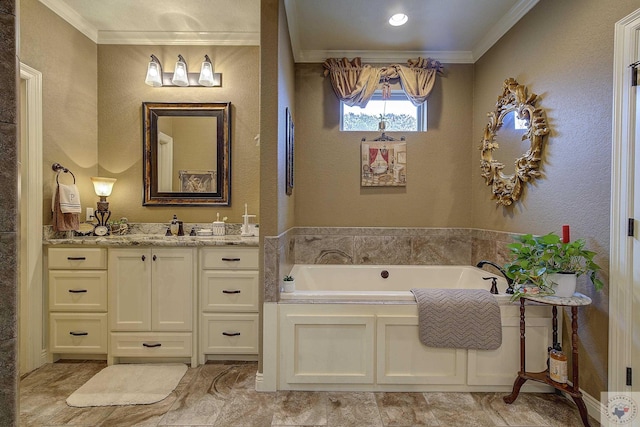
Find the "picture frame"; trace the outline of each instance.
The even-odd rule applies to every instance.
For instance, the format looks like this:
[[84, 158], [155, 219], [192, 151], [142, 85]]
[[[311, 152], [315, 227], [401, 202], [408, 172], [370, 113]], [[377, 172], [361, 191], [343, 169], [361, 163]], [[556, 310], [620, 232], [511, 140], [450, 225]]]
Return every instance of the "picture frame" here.
[[361, 143], [361, 160], [360, 164], [361, 184], [362, 187], [402, 187], [406, 186], [407, 157], [407, 146], [405, 141], [369, 141], [363, 140]]
[[214, 191], [215, 187], [215, 179], [216, 173], [212, 170], [179, 170], [179, 179], [181, 192], [188, 193], [209, 193]]
[[286, 164], [285, 168], [286, 176], [285, 191], [287, 195], [292, 196], [294, 184], [294, 144], [295, 140], [294, 131], [294, 124], [290, 109], [287, 107], [285, 111], [286, 121], [285, 134], [286, 150], [285, 154]]

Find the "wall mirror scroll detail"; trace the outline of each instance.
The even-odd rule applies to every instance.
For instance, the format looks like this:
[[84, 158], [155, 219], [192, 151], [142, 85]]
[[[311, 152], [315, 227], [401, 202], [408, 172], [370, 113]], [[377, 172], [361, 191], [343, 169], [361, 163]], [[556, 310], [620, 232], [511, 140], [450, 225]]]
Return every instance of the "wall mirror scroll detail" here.
[[[512, 77], [503, 82], [503, 90], [497, 101], [495, 110], [488, 113], [489, 120], [485, 128], [481, 148], [481, 163], [482, 175], [485, 179], [486, 184], [491, 187], [493, 195], [499, 205], [509, 206], [520, 198], [524, 184], [541, 176], [540, 167], [544, 138], [549, 132], [544, 111], [535, 106], [538, 96], [532, 93], [528, 94], [526, 86], [520, 84]], [[529, 140], [528, 147], [523, 155], [515, 154], [513, 164], [516, 170], [512, 173], [505, 173], [505, 164], [495, 159], [493, 154], [499, 154], [505, 158], [512, 152], [520, 153], [521, 142]], [[507, 129], [507, 125], [515, 129]]]
[[143, 162], [144, 206], [172, 205], [187, 206], [230, 206], [231, 173], [230, 169], [231, 139], [230, 103], [166, 103], [144, 102], [142, 106], [143, 119], [144, 151]]

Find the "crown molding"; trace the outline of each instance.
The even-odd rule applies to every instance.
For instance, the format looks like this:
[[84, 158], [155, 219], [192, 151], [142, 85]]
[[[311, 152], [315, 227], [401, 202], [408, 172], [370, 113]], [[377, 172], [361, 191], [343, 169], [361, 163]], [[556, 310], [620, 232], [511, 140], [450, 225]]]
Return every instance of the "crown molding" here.
[[474, 61], [476, 61], [485, 53], [505, 34], [525, 15], [540, 1], [538, 0], [521, 0], [512, 7], [480, 40], [472, 49]]
[[97, 44], [112, 44], [169, 45], [244, 45], [258, 46], [260, 42], [260, 32], [203, 32], [199, 31], [187, 32], [151, 31], [100, 31], [64, 2], [60, 0], [38, 0], [75, 28]]
[[95, 43], [98, 43], [98, 30], [74, 10], [61, 0], [38, 0], [43, 4], [79, 31], [90, 39]]
[[356, 51], [320, 50], [304, 50], [294, 52], [294, 58], [296, 63], [322, 63], [328, 58], [341, 58], [345, 57], [349, 58], [360, 57], [362, 62], [371, 63], [405, 63], [408, 59], [420, 57], [434, 59], [444, 63], [459, 63], [463, 64], [475, 62], [471, 51], [400, 51], [396, 50], [390, 51]]
[[139, 31], [134, 32], [110, 31], [98, 31], [98, 44], [143, 45], [208, 45], [231, 46], [259, 46], [260, 42], [260, 36], [259, 32], [178, 32], [161, 31], [147, 32]]

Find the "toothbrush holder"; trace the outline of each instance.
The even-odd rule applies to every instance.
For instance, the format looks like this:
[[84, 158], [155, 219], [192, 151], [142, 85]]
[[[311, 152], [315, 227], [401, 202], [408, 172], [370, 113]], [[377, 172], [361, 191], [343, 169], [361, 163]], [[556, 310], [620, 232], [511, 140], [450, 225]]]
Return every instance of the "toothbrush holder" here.
[[221, 221], [214, 221], [212, 224], [212, 231], [214, 236], [223, 236], [226, 234], [225, 223]]

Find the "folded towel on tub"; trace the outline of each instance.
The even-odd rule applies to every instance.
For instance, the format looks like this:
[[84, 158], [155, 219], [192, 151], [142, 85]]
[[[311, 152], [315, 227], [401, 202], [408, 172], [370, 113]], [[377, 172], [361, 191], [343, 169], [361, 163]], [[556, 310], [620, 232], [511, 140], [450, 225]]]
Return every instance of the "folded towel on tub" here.
[[417, 302], [419, 322], [419, 337], [422, 344], [430, 347], [493, 350], [499, 348], [502, 342], [502, 330], [500, 308], [494, 296], [486, 290], [462, 289], [421, 289], [415, 288], [411, 290]]

